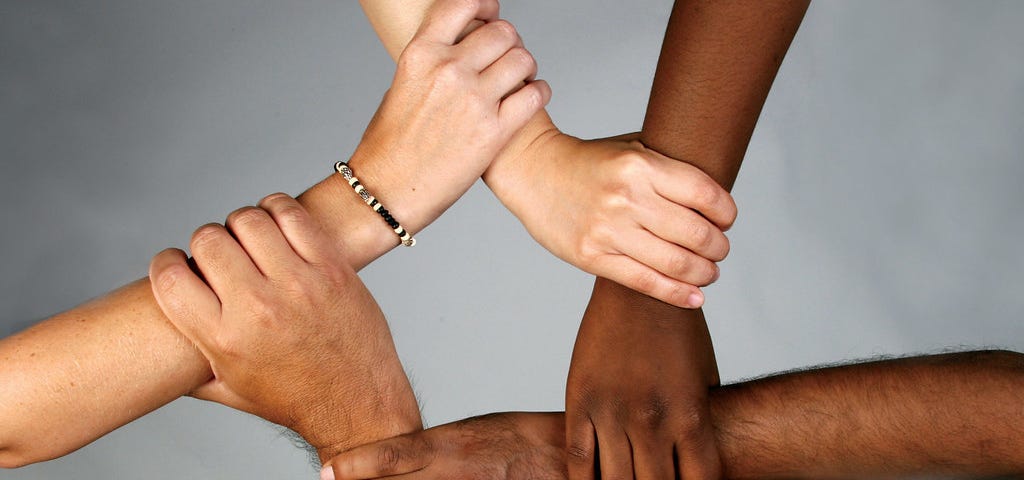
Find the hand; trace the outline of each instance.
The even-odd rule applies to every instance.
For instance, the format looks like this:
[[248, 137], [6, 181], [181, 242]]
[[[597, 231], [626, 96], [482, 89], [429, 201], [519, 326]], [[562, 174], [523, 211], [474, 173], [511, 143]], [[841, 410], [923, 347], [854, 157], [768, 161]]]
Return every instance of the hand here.
[[737, 212], [732, 197], [715, 181], [695, 167], [659, 154], [643, 146], [634, 134], [585, 142], [563, 134], [552, 128], [516, 155], [523, 158], [514, 162], [496, 162], [485, 178], [492, 189], [539, 243], [558, 257], [590, 273], [613, 280], [632, 289], [679, 307], [696, 308], [703, 304], [704, 297], [699, 288], [718, 279], [719, 269], [715, 263], [725, 258], [729, 250], [729, 242], [723, 232], [733, 224]]
[[409, 480], [447, 478], [466, 480], [565, 480], [564, 423], [562, 413], [496, 413], [468, 419], [359, 447], [335, 457], [327, 463], [321, 474], [321, 480], [357, 480], [387, 477], [397, 480]]
[[421, 428], [415, 399], [398, 358], [385, 318], [375, 301], [342, 255], [298, 202], [283, 193], [263, 198], [259, 208], [249, 207], [233, 212], [226, 222], [228, 229], [216, 224], [199, 228], [194, 235], [190, 246], [202, 279], [190, 268], [185, 254], [177, 249], [164, 250], [153, 259], [150, 269], [154, 295], [163, 311], [179, 331], [192, 341], [209, 361], [215, 378], [191, 393], [194, 397], [218, 402], [293, 429], [327, 455], [359, 444]]
[[[435, 219], [477, 180], [507, 141], [550, 100], [551, 90], [544, 81], [532, 81], [538, 67], [512, 25], [498, 18], [497, 0], [442, 0], [434, 3], [416, 34], [400, 56], [393, 84], [375, 115], [350, 163], [362, 182], [399, 218]], [[396, 200], [388, 199], [389, 190], [402, 189], [405, 193]], [[413, 230], [424, 227], [424, 223], [405, 227]], [[466, 35], [479, 21], [487, 22]]]
[[573, 352], [567, 385], [566, 410], [569, 478], [573, 480], [674, 479], [712, 479], [721, 477], [721, 465], [710, 418], [709, 387], [719, 385], [719, 376], [709, 333], [700, 310], [682, 310], [643, 296], [605, 279], [598, 279], [581, 325]]

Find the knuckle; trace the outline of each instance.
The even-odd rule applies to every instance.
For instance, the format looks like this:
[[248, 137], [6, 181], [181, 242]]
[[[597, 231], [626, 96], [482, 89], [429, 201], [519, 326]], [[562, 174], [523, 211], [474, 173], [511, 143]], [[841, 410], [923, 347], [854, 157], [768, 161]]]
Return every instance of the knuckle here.
[[697, 405], [691, 405], [680, 409], [677, 418], [676, 430], [682, 441], [692, 445], [705, 440], [705, 427], [709, 420], [704, 408]]
[[475, 13], [480, 5], [480, 0], [453, 0], [449, 3], [451, 3], [453, 11], [468, 13]]
[[503, 19], [499, 19], [490, 23], [493, 29], [495, 29], [499, 36], [505, 39], [514, 41], [518, 39], [518, 33], [514, 25], [508, 21]]
[[693, 187], [693, 195], [695, 200], [699, 207], [707, 208], [707, 207], [718, 204], [722, 190], [720, 186], [711, 179], [705, 179]]
[[522, 94], [521, 96], [525, 109], [529, 111], [535, 111], [540, 109], [544, 103], [544, 97], [542, 91], [538, 88], [532, 87], [530, 88], [526, 88], [519, 90]]
[[400, 450], [395, 445], [387, 444], [380, 447], [377, 452], [377, 467], [380, 474], [387, 474], [394, 471], [398, 468], [401, 456]]
[[634, 413], [633, 417], [633, 421], [639, 425], [647, 429], [656, 430], [665, 425], [670, 409], [668, 400], [660, 394], [655, 393], [650, 395]]
[[257, 226], [265, 222], [267, 218], [266, 212], [259, 208], [255, 207], [243, 207], [231, 213], [226, 222], [228, 227], [233, 229], [240, 227], [244, 228]]
[[734, 200], [730, 196], [730, 200], [724, 220], [723, 228], [728, 229], [732, 227], [735, 223], [737, 219], [738, 215], [738, 209], [736, 205]]
[[258, 205], [263, 206], [269, 206], [287, 203], [294, 199], [289, 195], [282, 192], [279, 192], [268, 195], [261, 199]]
[[637, 152], [628, 151], [621, 153], [618, 159], [618, 165], [617, 176], [629, 182], [638, 182], [648, 179], [652, 173], [652, 165], [649, 159], [644, 155]]
[[575, 263], [582, 266], [592, 266], [599, 260], [603, 253], [600, 239], [602, 229], [595, 227], [591, 227], [587, 232], [576, 239], [574, 255], [577, 261]]
[[690, 224], [690, 235], [695, 246], [699, 249], [706, 249], [711, 246], [714, 239], [713, 232], [709, 224], [705, 222], [702, 221], [698, 222], [694, 222]]
[[177, 264], [168, 266], [157, 272], [157, 276], [153, 280], [156, 284], [158, 290], [164, 293], [170, 293], [174, 291], [179, 283], [181, 283], [187, 276], [192, 274], [186, 265]]
[[711, 284], [716, 278], [718, 274], [719, 270], [718, 266], [714, 263], [707, 260], [701, 260], [704, 265], [702, 268], [700, 286], [706, 286]]
[[589, 464], [594, 461], [595, 451], [594, 447], [580, 439], [573, 438], [567, 448], [567, 456], [570, 464]]
[[723, 240], [721, 246], [716, 253], [715, 251], [713, 255], [709, 260], [716, 262], [719, 262], [727, 258], [731, 250], [731, 243], [728, 237], [723, 236]]
[[645, 293], [654, 291], [658, 283], [658, 277], [652, 272], [645, 270], [632, 275], [631, 283], [635, 290]]
[[508, 53], [516, 64], [532, 69], [536, 67], [536, 61], [530, 52], [524, 48], [520, 47], [511, 48]]
[[210, 244], [218, 241], [223, 233], [222, 226], [215, 224], [208, 224], [198, 228], [193, 234], [190, 242], [190, 246], [193, 251], [201, 250], [209, 246]]
[[689, 253], [680, 253], [671, 256], [667, 261], [667, 267], [668, 271], [666, 273], [675, 278], [683, 276], [691, 271], [693, 267], [693, 260]]

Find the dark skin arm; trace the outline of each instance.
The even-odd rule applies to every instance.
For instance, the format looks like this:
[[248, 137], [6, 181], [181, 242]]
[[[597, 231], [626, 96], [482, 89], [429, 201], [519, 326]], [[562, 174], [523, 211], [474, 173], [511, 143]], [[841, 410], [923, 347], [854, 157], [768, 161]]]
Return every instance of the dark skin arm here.
[[[570, 479], [590, 480], [598, 467], [605, 478], [672, 478], [674, 473], [685, 479], [719, 477], [721, 467], [708, 405], [707, 388], [718, 384], [719, 378], [712, 343], [702, 311], [674, 307], [606, 279], [598, 277], [576, 341], [567, 389], [567, 435]], [[728, 1], [678, 0], [674, 5], [663, 44], [640, 141], [649, 148], [701, 169], [729, 191], [733, 186], [758, 117], [777, 72], [807, 8], [809, 1]]]
[[[774, 478], [978, 478], [1023, 474], [1024, 466], [1024, 354], [1002, 351], [949, 354], [873, 362], [784, 374], [713, 389], [709, 398], [725, 478], [769, 479]], [[465, 420], [357, 448], [330, 461], [337, 479], [353, 480], [398, 475], [392, 480], [412, 480], [448, 477], [458, 471], [458, 478], [565, 479], [561, 413], [501, 413]]]

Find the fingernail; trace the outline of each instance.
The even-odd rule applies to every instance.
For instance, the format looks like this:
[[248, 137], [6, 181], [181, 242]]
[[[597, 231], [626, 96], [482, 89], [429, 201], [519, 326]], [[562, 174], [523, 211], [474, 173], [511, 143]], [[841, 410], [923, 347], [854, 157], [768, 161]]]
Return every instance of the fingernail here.
[[716, 264], [716, 270], [712, 279], [711, 282], [712, 283], [716, 282], [719, 278], [721, 273], [720, 266], [719, 268]]
[[704, 298], [702, 294], [698, 293], [692, 293], [688, 298], [687, 302], [691, 307], [695, 308], [700, 307], [703, 303]]
[[320, 480], [335, 480], [335, 477], [332, 466], [328, 465], [323, 468], [320, 473]]

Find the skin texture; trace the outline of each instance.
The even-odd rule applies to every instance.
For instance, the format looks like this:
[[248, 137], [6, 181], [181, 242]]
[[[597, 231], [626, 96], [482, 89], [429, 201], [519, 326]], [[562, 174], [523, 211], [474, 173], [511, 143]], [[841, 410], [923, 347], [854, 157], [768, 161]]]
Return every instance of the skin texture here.
[[[722, 473], [707, 393], [719, 380], [713, 347], [702, 311], [678, 309], [604, 278], [598, 278], [577, 338], [567, 383], [566, 412], [569, 477], [573, 480], [591, 480], [600, 472], [602, 478], [668, 479], [677, 476], [684, 479], [718, 478]], [[668, 25], [640, 140], [646, 146], [699, 168], [727, 189], [731, 190], [765, 98], [809, 2], [749, 0], [725, 2], [697, 0], [676, 0]]]
[[[319, 225], [297, 201], [282, 193], [261, 200], [258, 208], [244, 208], [230, 214], [226, 227], [215, 224], [202, 227], [195, 234], [192, 250], [201, 277], [191, 269], [185, 251], [169, 249], [155, 256], [150, 267], [154, 295], [173, 325], [194, 343], [210, 362], [215, 378], [192, 393], [195, 397], [216, 402], [254, 414], [299, 432], [322, 453], [342, 450], [360, 439], [351, 433], [366, 431], [372, 422], [390, 424], [388, 429], [397, 430], [419, 423], [418, 411], [392, 340], [385, 317], [351, 267]], [[403, 404], [387, 405], [377, 402], [384, 397]]]
[[[604, 477], [668, 478], [677, 472], [685, 478], [714, 478], [719, 470], [707, 402], [707, 388], [719, 383], [714, 354], [701, 312], [681, 313], [645, 295], [682, 307], [699, 307], [705, 299], [696, 285], [707, 285], [719, 276], [714, 262], [728, 254], [728, 243], [721, 231], [731, 226], [737, 212], [728, 193], [702, 174], [697, 181], [668, 171], [670, 164], [644, 144], [714, 173], [712, 180], [731, 186], [770, 84], [802, 17], [807, 3], [733, 2], [723, 7], [718, 3], [682, 1], [676, 6], [664, 47], [641, 140], [618, 138], [584, 142], [559, 132], [544, 113], [539, 114], [498, 156], [483, 176], [488, 185], [538, 242], [560, 257], [592, 273], [622, 282], [598, 279], [577, 340], [567, 390], [569, 465], [573, 480], [593, 479], [599, 467]], [[390, 55], [398, 55], [416, 16], [430, 1], [392, 2], [378, 0], [361, 2]], [[625, 324], [633, 325], [627, 341], [617, 340]], [[714, 58], [738, 58], [745, 62], [719, 62]], [[680, 360], [665, 368], [662, 358]], [[738, 9], [756, 12], [735, 17]], [[693, 34], [697, 22], [706, 26]], [[713, 77], [717, 84], [700, 85]], [[688, 51], [687, 62], [677, 61]], [[606, 376], [609, 363], [614, 374]]]
[[[14, 467], [62, 456], [208, 382], [214, 375], [206, 358], [163, 317], [146, 278], [90, 303], [58, 315], [0, 342], [0, 425], [0, 467]], [[451, 44], [468, 23], [497, 20], [498, 8], [495, 0], [464, 1], [439, 1], [431, 21], [424, 24], [421, 39], [400, 64], [393, 84], [350, 163], [356, 173], [411, 233], [419, 232], [449, 206], [478, 176], [510, 138], [550, 97], [550, 91], [542, 81], [518, 87], [532, 76], [533, 64], [515, 45], [519, 37], [505, 39], [509, 60], [480, 71], [478, 51]], [[321, 225], [335, 246], [346, 252], [350, 268], [357, 271], [398, 244], [398, 238], [375, 212], [366, 206], [339, 175], [332, 175], [297, 199]], [[333, 433], [355, 444], [421, 428], [410, 390], [377, 399], [381, 410], [391, 411], [395, 418], [416, 420], [399, 426], [390, 421], [368, 421], [359, 426], [364, 430]], [[431, 176], [432, 189], [415, 188], [428, 182], [417, 176], [428, 170], [446, 173]], [[359, 379], [339, 378], [340, 383], [352, 382], [348, 395], [360, 396]], [[446, 138], [477, 138], [478, 142], [446, 142]], [[504, 99], [503, 85], [520, 89]], [[320, 416], [315, 421], [333, 424], [332, 418]], [[491, 51], [492, 58], [506, 58], [503, 53]], [[366, 419], [376, 419], [373, 412], [366, 412]], [[385, 159], [376, 155], [395, 153]], [[445, 169], [448, 163], [461, 167]]]
[[[683, 166], [668, 166], [667, 158], [638, 144], [624, 145], [621, 138], [585, 142], [559, 132], [545, 112], [540, 112], [510, 141], [483, 175], [483, 179], [505, 206], [518, 217], [533, 238], [553, 254], [587, 272], [609, 278], [679, 307], [697, 308], [705, 301], [700, 288], [714, 280], [717, 268], [713, 263], [722, 259], [729, 249], [722, 231], [730, 226], [737, 212], [730, 196], [705, 173]], [[392, 58], [398, 58], [412, 32], [432, 0], [367, 0], [360, 3]]]
[[[800, 478], [976, 478], [1024, 474], [1024, 416], [1020, 410], [1024, 394], [1024, 355], [1003, 350], [949, 354], [865, 363], [783, 374], [711, 390], [711, 411], [725, 478], [745, 479]], [[565, 479], [564, 440], [559, 434], [565, 420], [561, 413], [500, 413], [456, 422], [354, 449], [331, 460], [330, 467], [334, 478], [348, 480], [388, 477], [397, 480], [436, 478], [479, 479]]]

